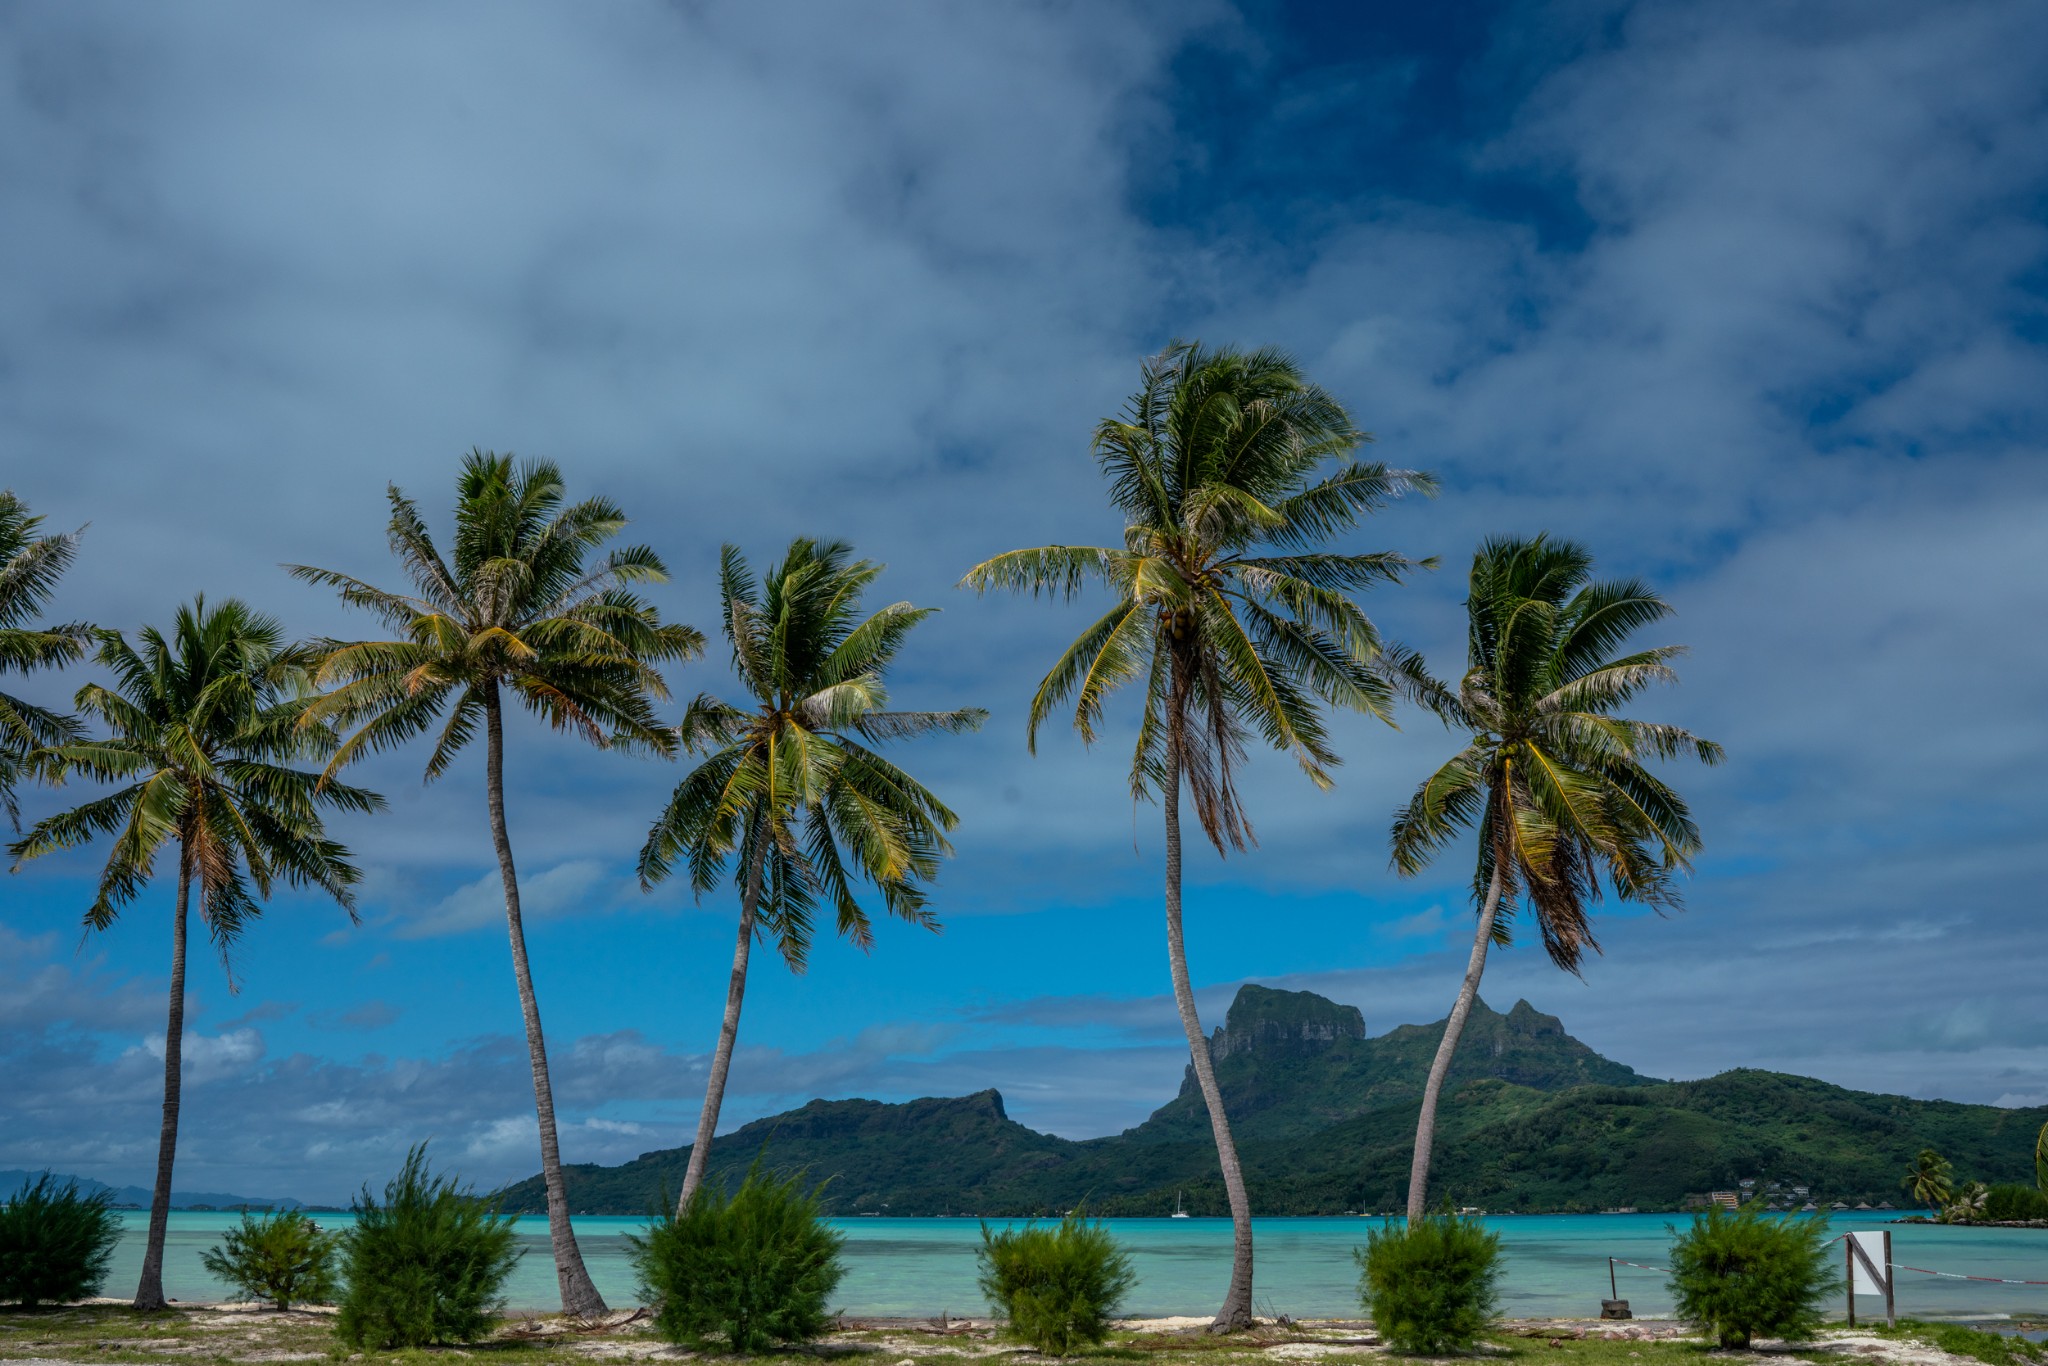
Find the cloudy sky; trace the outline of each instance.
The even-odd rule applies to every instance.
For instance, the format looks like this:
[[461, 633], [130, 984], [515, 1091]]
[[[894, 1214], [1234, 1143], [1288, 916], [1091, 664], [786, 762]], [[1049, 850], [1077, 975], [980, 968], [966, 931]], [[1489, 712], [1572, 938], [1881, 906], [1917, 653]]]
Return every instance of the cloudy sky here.
[[[1678, 772], [1708, 841], [1681, 918], [1609, 916], [1582, 982], [1520, 946], [1497, 957], [1484, 994], [1501, 1007], [1524, 995], [1601, 1051], [1658, 1076], [1771, 1066], [1862, 1088], [2010, 1104], [2048, 1101], [2048, 1006], [2038, 988], [2048, 700], [2048, 110], [2038, 73], [2048, 14], [2036, 3], [1354, 3], [788, 4], [12, 6], [0, 28], [0, 479], [61, 528], [90, 524], [57, 612], [131, 630], [196, 593], [240, 595], [309, 634], [367, 627], [276, 567], [299, 560], [392, 580], [382, 529], [388, 481], [444, 513], [458, 456], [473, 446], [558, 459], [577, 490], [615, 496], [675, 571], [662, 609], [708, 629], [719, 541], [766, 561], [795, 533], [842, 536], [889, 565], [880, 596], [944, 607], [904, 655], [900, 702], [990, 709], [987, 731], [903, 754], [963, 815], [936, 935], [887, 926], [872, 955], [823, 946], [803, 979], [764, 962], [751, 993], [727, 1125], [823, 1095], [896, 1099], [998, 1086], [1023, 1122], [1076, 1137], [1120, 1130], [1172, 1094], [1183, 1066], [1159, 931], [1157, 811], [1129, 806], [1118, 731], [1091, 752], [1063, 731], [1026, 755], [1022, 706], [1083, 609], [968, 597], [954, 586], [968, 564], [1016, 545], [1115, 538], [1086, 438], [1170, 338], [1284, 346], [1376, 435], [1375, 457], [1438, 474], [1444, 493], [1378, 516], [1354, 544], [1443, 557], [1444, 569], [1369, 604], [1385, 630], [1457, 669], [1462, 569], [1483, 534], [1546, 530], [1588, 542], [1607, 571], [1650, 576], [1679, 610], [1657, 638], [1690, 644], [1683, 685], [1641, 705], [1725, 743], [1726, 767]], [[179, 1186], [336, 1200], [421, 1138], [484, 1184], [536, 1168], [529, 1090], [475, 763], [423, 787], [416, 752], [364, 766], [392, 812], [342, 827], [367, 872], [361, 928], [316, 899], [281, 897], [236, 956], [238, 994], [207, 959], [196, 970]], [[731, 899], [638, 891], [630, 862], [676, 768], [578, 749], [523, 723], [510, 736], [511, 810], [570, 1161], [615, 1161], [680, 1142], [693, 1122], [730, 956]], [[1285, 759], [1253, 764], [1254, 852], [1191, 864], [1191, 967], [1213, 1017], [1243, 980], [1310, 987], [1361, 1006], [1371, 1031], [1443, 1015], [1463, 962], [1465, 853], [1409, 883], [1386, 869], [1388, 815], [1455, 739], [1411, 715], [1400, 729], [1347, 721], [1338, 789], [1315, 793]], [[108, 932], [80, 938], [94, 860], [50, 857], [8, 880], [0, 923], [0, 1164], [142, 1181], [154, 1160], [171, 888], [157, 887]], [[673, 675], [678, 693], [730, 687], [718, 651]], [[61, 701], [79, 675], [22, 685]]]

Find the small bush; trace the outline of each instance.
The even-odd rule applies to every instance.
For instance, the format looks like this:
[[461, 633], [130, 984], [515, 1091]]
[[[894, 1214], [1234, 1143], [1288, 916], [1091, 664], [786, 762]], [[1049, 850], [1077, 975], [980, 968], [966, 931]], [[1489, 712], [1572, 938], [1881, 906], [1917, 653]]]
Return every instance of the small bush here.
[[978, 1250], [981, 1289], [996, 1314], [1007, 1319], [1010, 1335], [1052, 1355], [1065, 1356], [1080, 1344], [1097, 1345], [1104, 1341], [1110, 1320], [1137, 1281], [1129, 1256], [1102, 1225], [1088, 1223], [1077, 1209], [1055, 1226], [1027, 1225], [997, 1233], [982, 1223], [983, 1246]]
[[270, 1300], [280, 1310], [288, 1310], [293, 1303], [332, 1303], [337, 1287], [334, 1266], [339, 1235], [321, 1230], [310, 1218], [293, 1210], [259, 1216], [244, 1212], [240, 1226], [227, 1231], [222, 1241], [201, 1255], [206, 1271], [253, 1299]]
[[2048, 1219], [2048, 1195], [2033, 1187], [2013, 1184], [1992, 1186], [1988, 1189], [1981, 1213], [1983, 1219], [1994, 1221], [2012, 1221]]
[[1769, 1217], [1754, 1203], [1732, 1213], [1717, 1207], [1698, 1217], [1683, 1235], [1674, 1227], [1670, 1263], [1678, 1317], [1727, 1348], [1747, 1347], [1756, 1335], [1798, 1340], [1809, 1338], [1822, 1322], [1822, 1303], [1842, 1286], [1828, 1250], [1828, 1226], [1824, 1217]]
[[656, 1215], [644, 1237], [628, 1236], [643, 1295], [656, 1309], [655, 1329], [668, 1341], [698, 1348], [721, 1338], [735, 1351], [750, 1353], [818, 1338], [832, 1325], [826, 1304], [846, 1272], [839, 1254], [844, 1239], [821, 1219], [818, 1189], [804, 1190], [801, 1173], [778, 1179], [764, 1173], [758, 1159], [732, 1195], [708, 1182], [698, 1188], [684, 1212]]
[[48, 1172], [24, 1185], [0, 1207], [0, 1302], [15, 1302], [28, 1309], [43, 1303], [63, 1303], [96, 1296], [104, 1281], [111, 1255], [123, 1232], [119, 1215], [109, 1208], [110, 1192], [80, 1193], [75, 1181], [57, 1187]]
[[431, 1177], [422, 1144], [410, 1150], [400, 1174], [387, 1185], [381, 1205], [366, 1188], [352, 1205], [357, 1223], [339, 1239], [347, 1288], [336, 1323], [336, 1334], [350, 1346], [380, 1350], [472, 1341], [487, 1332], [501, 1303], [501, 1288], [520, 1256], [512, 1220], [447, 1177]]
[[1498, 1314], [1500, 1235], [1486, 1231], [1477, 1220], [1444, 1214], [1425, 1218], [1411, 1225], [1392, 1221], [1367, 1234], [1367, 1245], [1353, 1253], [1361, 1268], [1360, 1297], [1380, 1336], [1398, 1352], [1433, 1355], [1472, 1347]]

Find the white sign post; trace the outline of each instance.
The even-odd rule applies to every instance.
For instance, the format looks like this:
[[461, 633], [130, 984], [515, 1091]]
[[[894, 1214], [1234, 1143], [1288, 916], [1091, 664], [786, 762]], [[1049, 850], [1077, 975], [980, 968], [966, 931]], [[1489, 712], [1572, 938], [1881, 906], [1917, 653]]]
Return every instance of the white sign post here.
[[1887, 1323], [1896, 1325], [1892, 1275], [1891, 1234], [1886, 1230], [1843, 1234], [1848, 1275], [1847, 1281], [1848, 1326], [1852, 1328], [1857, 1324], [1855, 1299], [1858, 1294], [1881, 1295], [1884, 1300]]

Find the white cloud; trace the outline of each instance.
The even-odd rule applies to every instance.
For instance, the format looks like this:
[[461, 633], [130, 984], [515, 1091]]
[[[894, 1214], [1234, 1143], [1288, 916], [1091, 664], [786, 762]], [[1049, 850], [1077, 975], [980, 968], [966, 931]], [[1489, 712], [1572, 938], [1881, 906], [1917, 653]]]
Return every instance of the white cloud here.
[[[621, 880], [616, 871], [592, 860], [576, 860], [548, 868], [538, 874], [520, 877], [521, 917], [541, 918], [610, 909], [618, 897]], [[502, 877], [495, 870], [456, 890], [416, 917], [401, 920], [395, 933], [399, 939], [416, 939], [464, 932], [485, 926], [504, 924], [505, 904]]]

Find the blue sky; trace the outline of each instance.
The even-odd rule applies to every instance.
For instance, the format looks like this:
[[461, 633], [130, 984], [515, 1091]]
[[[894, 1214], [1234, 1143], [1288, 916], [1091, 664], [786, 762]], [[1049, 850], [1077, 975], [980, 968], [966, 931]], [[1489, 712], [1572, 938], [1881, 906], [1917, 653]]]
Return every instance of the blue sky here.
[[[806, 977], [755, 976], [727, 1125], [821, 1095], [902, 1098], [999, 1086], [1023, 1122], [1076, 1137], [1120, 1130], [1173, 1094], [1183, 1063], [1159, 935], [1157, 814], [1124, 798], [1119, 730], [1091, 752], [1063, 732], [1025, 754], [1022, 706], [1081, 609], [969, 598], [953, 587], [968, 564], [1013, 545], [1114, 539], [1086, 438], [1170, 337], [1285, 346], [1377, 436], [1374, 456], [1439, 474], [1444, 495], [1379, 516], [1355, 544], [1444, 557], [1445, 569], [1369, 604], [1386, 631], [1457, 667], [1462, 568], [1481, 535], [1545, 530], [1587, 541], [1606, 570], [1652, 577], [1680, 613], [1659, 636], [1691, 645], [1682, 685], [1643, 704], [1726, 744], [1725, 768], [1681, 773], [1708, 841], [1681, 918], [1609, 916], [1582, 982], [1518, 946], [1494, 960], [1486, 997], [1527, 997], [1603, 1052], [1660, 1076], [1767, 1065], [1871, 1089], [2007, 1104], [2048, 1100], [2048, 1010], [2037, 991], [2048, 531], [2048, 110], [2037, 74], [2048, 16], [2028, 3], [1314, 5], [1216, 2], [1014, 6], [734, 4], [33, 7], [0, 17], [0, 479], [61, 527], [90, 524], [58, 611], [131, 630], [196, 592], [241, 595], [309, 634], [363, 627], [275, 566], [298, 560], [391, 579], [381, 528], [387, 480], [439, 510], [471, 445], [556, 458], [578, 489], [617, 497], [676, 572], [663, 609], [708, 629], [718, 542], [766, 561], [794, 533], [844, 536], [889, 566], [880, 595], [944, 607], [904, 654], [899, 700], [990, 708], [987, 731], [904, 754], [963, 815], [936, 936], [887, 926], [872, 956], [821, 946]], [[421, 1138], [485, 1184], [535, 1169], [530, 1098], [474, 763], [428, 789], [404, 753], [364, 767], [393, 812], [342, 828], [368, 872], [361, 929], [317, 901], [281, 898], [237, 954], [237, 995], [210, 962], [196, 970], [180, 1185], [337, 1199]], [[629, 863], [675, 769], [577, 749], [526, 724], [510, 740], [511, 807], [570, 1160], [615, 1161], [681, 1141], [692, 1122], [730, 953], [731, 904], [635, 889]], [[1191, 967], [1212, 1018], [1246, 979], [1313, 988], [1360, 1006], [1372, 1031], [1445, 1012], [1469, 925], [1459, 859], [1406, 884], [1386, 870], [1387, 817], [1452, 739], [1412, 715], [1399, 730], [1346, 720], [1339, 788], [1318, 794], [1282, 759], [1252, 765], [1257, 851], [1190, 867]], [[49, 859], [8, 881], [0, 924], [0, 1163], [140, 1181], [153, 1162], [169, 887], [81, 943], [91, 859]], [[678, 693], [729, 687], [717, 653], [674, 674]], [[61, 700], [76, 675], [23, 689]]]

